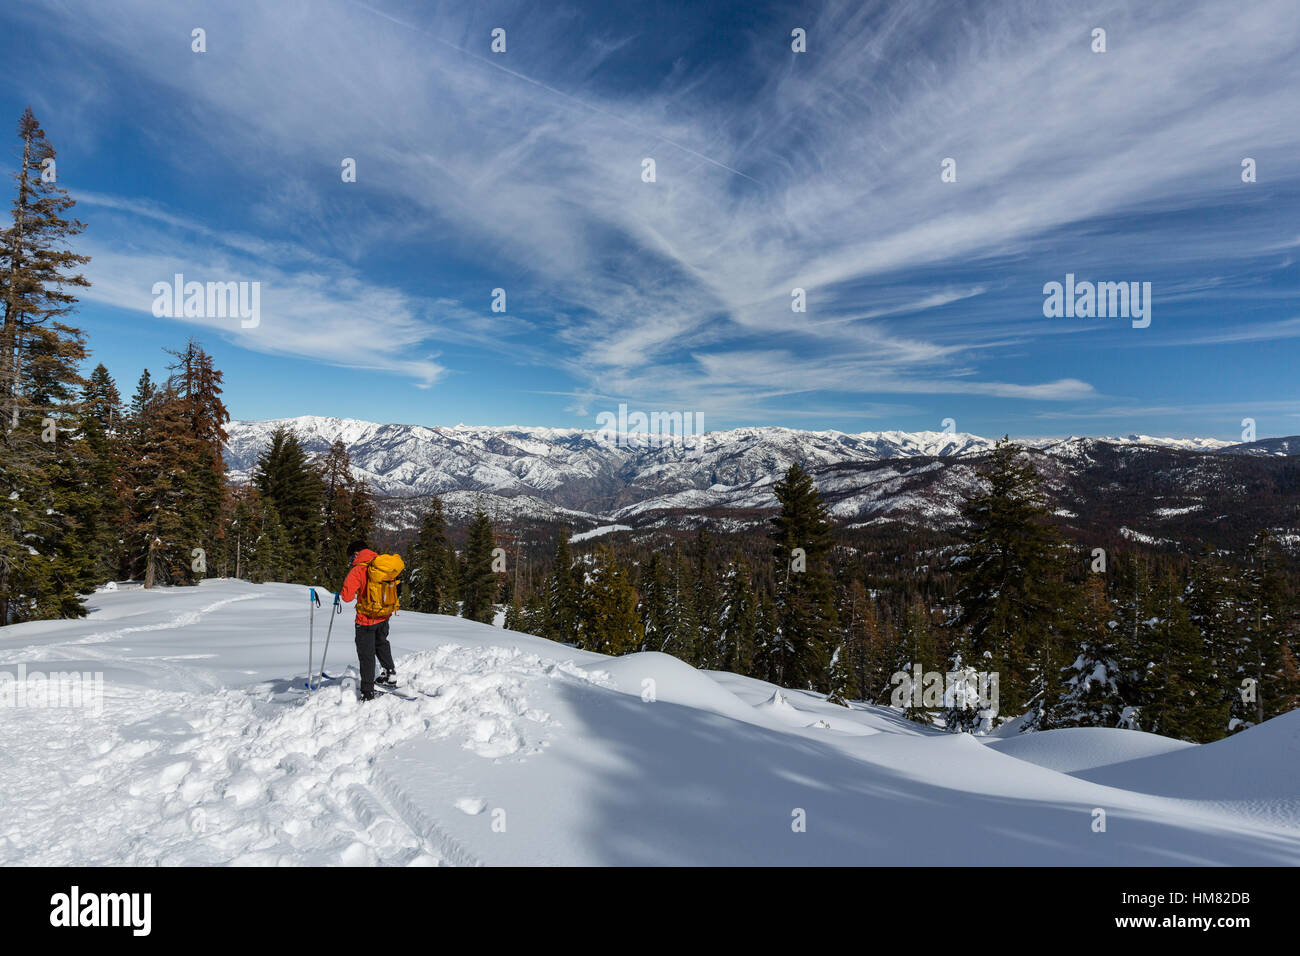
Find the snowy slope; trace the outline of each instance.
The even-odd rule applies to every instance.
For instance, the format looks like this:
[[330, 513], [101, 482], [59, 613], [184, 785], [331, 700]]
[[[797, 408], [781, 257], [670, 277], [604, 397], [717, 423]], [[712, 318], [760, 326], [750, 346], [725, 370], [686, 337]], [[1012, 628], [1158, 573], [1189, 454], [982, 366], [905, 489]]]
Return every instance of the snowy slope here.
[[999, 752], [1052, 769], [1071, 773], [1194, 747], [1196, 745], [1148, 733], [1107, 728], [1064, 728], [1041, 732], [987, 740], [988, 745]]
[[[0, 864], [114, 863], [367, 864], [1069, 864], [1300, 863], [1300, 792], [1295, 785], [1297, 713], [1206, 748], [1121, 732], [1045, 734], [987, 742], [931, 732], [880, 707], [830, 705], [816, 696], [729, 674], [700, 672], [659, 653], [613, 659], [460, 619], [401, 612], [392, 627], [399, 668], [415, 701], [387, 697], [363, 706], [339, 684], [309, 694], [297, 687], [306, 669], [306, 588], [217, 580], [192, 589], [99, 592], [87, 620], [23, 624], [0, 631], [0, 669], [101, 671], [105, 678], [103, 712], [29, 707], [5, 710], [0, 737]], [[329, 671], [337, 674], [352, 654], [348, 614], [334, 630]], [[1107, 833], [1092, 833], [1092, 808], [1107, 810]], [[794, 832], [791, 821], [803, 813], [807, 832]]]
[[1179, 749], [1139, 756], [1079, 773], [1091, 780], [1152, 793], [1194, 798], [1233, 801], [1278, 801], [1284, 810], [1300, 798], [1300, 711], [1293, 711], [1261, 725], [1245, 733], [1186, 751]]

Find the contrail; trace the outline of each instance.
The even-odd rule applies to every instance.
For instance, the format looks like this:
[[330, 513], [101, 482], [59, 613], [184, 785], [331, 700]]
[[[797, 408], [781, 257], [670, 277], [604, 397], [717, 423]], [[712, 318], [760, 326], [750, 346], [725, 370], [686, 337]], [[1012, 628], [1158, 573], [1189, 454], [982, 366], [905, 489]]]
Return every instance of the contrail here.
[[347, 0], [352, 4], [403, 27], [422, 34], [441, 44], [516, 78], [562, 98], [585, 109], [610, 118], [643, 135], [653, 137], [703, 161], [760, 185], [759, 181], [738, 170], [667, 138], [658, 133], [640, 128], [617, 114], [585, 102], [565, 92], [502, 65], [487, 57], [482, 56], [441, 38], [427, 30], [401, 20], [358, 0]]

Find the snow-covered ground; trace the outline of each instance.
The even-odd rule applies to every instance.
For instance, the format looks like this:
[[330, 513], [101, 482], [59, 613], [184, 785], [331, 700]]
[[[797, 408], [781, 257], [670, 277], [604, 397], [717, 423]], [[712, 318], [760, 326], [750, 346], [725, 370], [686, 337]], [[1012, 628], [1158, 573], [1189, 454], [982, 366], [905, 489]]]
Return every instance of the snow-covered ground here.
[[[391, 628], [401, 676], [414, 701], [388, 696], [364, 706], [340, 683], [306, 692], [307, 588], [220, 580], [189, 589], [105, 591], [94, 595], [85, 620], [31, 623], [0, 630], [0, 672], [38, 672], [101, 672], [103, 707], [4, 706], [0, 715], [0, 864], [1300, 864], [1300, 711], [1203, 748], [1129, 731], [1090, 729], [984, 739], [932, 733], [884, 708], [832, 706], [817, 697], [730, 674], [700, 672], [659, 653], [613, 659], [462, 619], [401, 612]], [[350, 612], [337, 619], [326, 670], [335, 675], [354, 662]], [[317, 614], [317, 661], [329, 618]], [[1095, 832], [1096, 810], [1105, 811], [1105, 832]], [[16, 689], [0, 677], [0, 699]]]

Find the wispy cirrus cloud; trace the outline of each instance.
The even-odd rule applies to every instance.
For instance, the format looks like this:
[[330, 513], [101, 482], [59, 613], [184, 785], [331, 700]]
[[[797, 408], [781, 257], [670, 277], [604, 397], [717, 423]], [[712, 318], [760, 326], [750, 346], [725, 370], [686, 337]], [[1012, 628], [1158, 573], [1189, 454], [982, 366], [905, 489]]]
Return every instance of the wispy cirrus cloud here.
[[[635, 29], [524, 4], [285, 3], [272, 6], [128, 0], [110, 9], [36, 5], [66, 36], [148, 88], [170, 94], [160, 116], [187, 150], [158, 153], [159, 163], [224, 168], [250, 185], [234, 202], [245, 226], [232, 230], [138, 197], [97, 195], [87, 200], [145, 222], [134, 245], [99, 249], [97, 295], [118, 305], [138, 301], [135, 283], [177, 259], [243, 276], [255, 263], [284, 294], [275, 304], [285, 335], [248, 344], [327, 359], [304, 329], [332, 330], [372, 315], [395, 332], [376, 362], [428, 385], [445, 371], [438, 361], [410, 356], [445, 339], [564, 369], [579, 393], [753, 413], [793, 396], [860, 395], [968, 395], [1027, 402], [1097, 402], [1100, 390], [1083, 375], [1044, 372], [1032, 361], [994, 367], [996, 359], [1075, 329], [1033, 315], [1033, 286], [1097, 258], [1174, 276], [1224, 245], [1222, 227], [1189, 224], [1179, 213], [1230, 202], [1245, 149], [1274, 177], [1295, 180], [1300, 133], [1300, 29], [1289, 2], [1244, 2], [1227, 18], [1216, 5], [1158, 1], [1138, 7], [1009, 1], [960, 8], [940, 2], [833, 2], [797, 17], [810, 36], [809, 54], [790, 55], [787, 17], [733, 25], [745, 44], [717, 58], [684, 55], [667, 70], [636, 68], [655, 46]], [[1246, 261], [1294, 248], [1294, 215], [1262, 209], [1234, 237], [1229, 258]], [[379, 281], [368, 267], [399, 244], [439, 258], [442, 289], [412, 288], [412, 269]], [[500, 283], [517, 303], [509, 320], [463, 305]], [[1216, 341], [1263, 341], [1291, 327], [1265, 320]], [[198, 58], [177, 38], [206, 23], [210, 53]], [[336, 170], [343, 155], [358, 159], [359, 183], [343, 188]], [[489, 29], [508, 26], [509, 55], [488, 53]], [[1108, 29], [1109, 53], [1088, 50], [1093, 26]], [[792, 288], [806, 289], [810, 311], [791, 313]], [[943, 158], [956, 158], [957, 183], [939, 181]], [[657, 182], [641, 182], [641, 161], [655, 158]], [[177, 232], [189, 238], [161, 255]]]

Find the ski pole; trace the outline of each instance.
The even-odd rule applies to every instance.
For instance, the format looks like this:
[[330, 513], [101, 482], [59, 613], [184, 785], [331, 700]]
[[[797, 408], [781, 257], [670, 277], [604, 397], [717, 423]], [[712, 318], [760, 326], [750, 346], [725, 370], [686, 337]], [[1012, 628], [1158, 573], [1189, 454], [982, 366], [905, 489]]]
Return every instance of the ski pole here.
[[324, 677], [324, 666], [335, 616], [342, 614], [342, 609], [339, 592], [334, 592], [334, 598], [333, 609], [330, 617], [330, 621], [327, 631], [327, 637], [323, 653], [318, 684], [323, 683]]
[[309, 662], [305, 685], [308, 689], [312, 689], [310, 676], [313, 668], [314, 658], [313, 638], [314, 634], [314, 611], [315, 607], [320, 606], [320, 601], [314, 588], [309, 588]]

